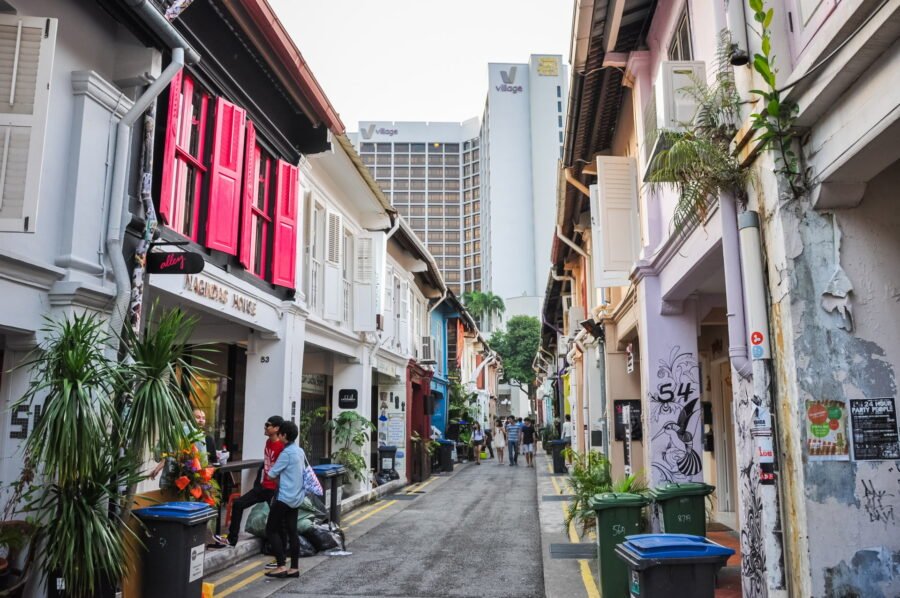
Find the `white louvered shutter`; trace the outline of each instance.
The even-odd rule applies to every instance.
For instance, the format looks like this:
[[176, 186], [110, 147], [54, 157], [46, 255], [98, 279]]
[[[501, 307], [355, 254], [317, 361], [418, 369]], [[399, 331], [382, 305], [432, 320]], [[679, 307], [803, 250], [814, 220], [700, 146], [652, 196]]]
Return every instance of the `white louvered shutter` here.
[[57, 19], [0, 15], [0, 232], [35, 232], [49, 98], [51, 76], [57, 26]]
[[343, 313], [342, 268], [343, 228], [343, 219], [340, 213], [328, 210], [326, 214], [326, 237], [324, 275], [324, 301], [323, 305], [324, 311], [323, 315], [325, 319], [338, 321], [342, 319]]
[[399, 347], [402, 353], [411, 353], [409, 339], [411, 313], [410, 312], [410, 297], [411, 293], [408, 281], [403, 281], [400, 288], [399, 328], [397, 338], [399, 342]]
[[355, 246], [355, 275], [353, 285], [354, 291], [353, 312], [353, 330], [359, 332], [372, 332], [376, 331], [375, 270], [375, 252], [374, 248], [375, 240], [371, 233], [364, 232], [357, 235]]
[[592, 257], [595, 285], [604, 288], [629, 285], [629, 274], [638, 256], [640, 239], [637, 214], [637, 172], [634, 158], [603, 156], [597, 158], [598, 175], [597, 184], [591, 186]]

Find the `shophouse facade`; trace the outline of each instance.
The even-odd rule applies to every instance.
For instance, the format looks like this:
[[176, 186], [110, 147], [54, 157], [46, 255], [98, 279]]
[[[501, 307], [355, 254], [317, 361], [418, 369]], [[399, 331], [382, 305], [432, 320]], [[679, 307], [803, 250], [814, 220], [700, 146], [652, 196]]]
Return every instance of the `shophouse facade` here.
[[[887, 596], [897, 592], [898, 579], [886, 564], [897, 552], [896, 536], [870, 499], [896, 480], [889, 475], [897, 448], [896, 411], [897, 318], [891, 316], [891, 275], [883, 269], [896, 256], [895, 221], [883, 195], [898, 171], [896, 149], [883, 145], [896, 127], [898, 97], [885, 77], [896, 60], [897, 7], [884, 4], [773, 5], [772, 44], [779, 66], [779, 84], [798, 105], [797, 128], [805, 132], [796, 143], [806, 177], [800, 187], [777, 173], [777, 156], [757, 150], [748, 122], [755, 103], [744, 103], [733, 146], [758, 183], [748, 186], [745, 202], [728, 195], [712, 198], [699, 224], [676, 233], [671, 225], [679, 197], [674, 190], [643, 185], [658, 137], [652, 124], [670, 118], [677, 89], [691, 84], [676, 77], [684, 71], [712, 84], [720, 29], [729, 29], [736, 47], [731, 60], [740, 64], [741, 51], [760, 52], [750, 11], [737, 2], [722, 6], [680, 1], [646, 12], [643, 28], [587, 26], [598, 10], [621, 7], [619, 2], [580, 4], [573, 33], [573, 90], [559, 204], [562, 232], [544, 307], [544, 372], [551, 386], [576, 379], [574, 408], [586, 414], [579, 425], [608, 432], [575, 443], [607, 452], [617, 475], [627, 467], [642, 469], [652, 487], [671, 481], [705, 481], [716, 486], [713, 518], [741, 531], [744, 595]], [[762, 85], [748, 67], [732, 69], [740, 98]], [[587, 124], [595, 114], [609, 134], [598, 142]], [[615, 103], [597, 101], [618, 92]], [[878, 410], [879, 426], [870, 418]]]

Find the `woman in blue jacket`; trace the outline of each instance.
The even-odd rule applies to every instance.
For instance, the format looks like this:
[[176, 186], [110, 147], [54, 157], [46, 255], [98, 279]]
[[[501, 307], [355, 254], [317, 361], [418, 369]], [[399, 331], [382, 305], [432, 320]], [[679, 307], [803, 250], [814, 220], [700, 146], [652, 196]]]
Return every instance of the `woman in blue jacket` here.
[[[286, 421], [280, 427], [279, 436], [285, 446], [269, 472], [269, 477], [277, 480], [278, 487], [272, 501], [266, 525], [266, 534], [277, 563], [276, 569], [266, 573], [266, 576], [278, 578], [294, 578], [299, 577], [298, 563], [299, 559], [299, 543], [297, 529], [298, 509], [305, 497], [303, 474], [305, 459], [304, 451], [295, 443], [298, 436], [298, 427], [294, 422]], [[287, 535], [287, 540], [290, 547], [290, 568], [286, 567], [285, 548], [282, 536], [283, 530]]]

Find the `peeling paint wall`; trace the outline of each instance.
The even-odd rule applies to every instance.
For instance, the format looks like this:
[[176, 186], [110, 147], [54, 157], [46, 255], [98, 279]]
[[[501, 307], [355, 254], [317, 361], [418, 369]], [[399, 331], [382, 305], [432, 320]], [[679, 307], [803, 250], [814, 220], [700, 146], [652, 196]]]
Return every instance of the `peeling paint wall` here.
[[787, 526], [793, 542], [788, 569], [794, 580], [796, 596], [900, 596], [900, 540], [900, 461], [817, 460], [808, 449], [807, 401], [832, 400], [848, 409], [849, 399], [897, 397], [896, 373], [900, 357], [900, 217], [895, 190], [900, 186], [900, 165], [896, 164], [870, 181], [860, 207], [828, 213], [814, 211], [805, 198], [798, 200], [770, 192], [762, 209], [768, 209], [766, 232], [776, 352], [776, 380], [780, 439], [783, 448], [782, 471], [787, 488]]

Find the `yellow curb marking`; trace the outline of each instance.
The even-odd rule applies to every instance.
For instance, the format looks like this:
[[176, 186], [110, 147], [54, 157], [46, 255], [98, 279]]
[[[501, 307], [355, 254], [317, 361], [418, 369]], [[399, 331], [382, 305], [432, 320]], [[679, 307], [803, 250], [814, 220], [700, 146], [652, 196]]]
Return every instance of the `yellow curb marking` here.
[[253, 582], [261, 579], [264, 575], [266, 571], [260, 571], [242, 580], [220, 593], [215, 593], [213, 598], [224, 598], [241, 589]]
[[[578, 562], [582, 579], [588, 598], [600, 598], [599, 590], [588, 560], [579, 558]], [[578, 543], [579, 539], [573, 525], [571, 523], [567, 531], [571, 543]], [[552, 484], [558, 494], [563, 494], [562, 489], [555, 477], [551, 477]], [[568, 501], [562, 501], [561, 507], [565, 518], [568, 505]], [[547, 466], [548, 472], [554, 473], [550, 464], [548, 461]]]
[[391, 500], [379, 508], [375, 509], [350, 523], [347, 524], [343, 527], [348, 528], [359, 523], [368, 518], [389, 507], [397, 502], [396, 500]]
[[262, 558], [259, 558], [254, 560], [249, 564], [213, 582], [214, 586], [220, 586], [237, 577], [242, 575], [251, 569], [260, 565], [266, 559]]

